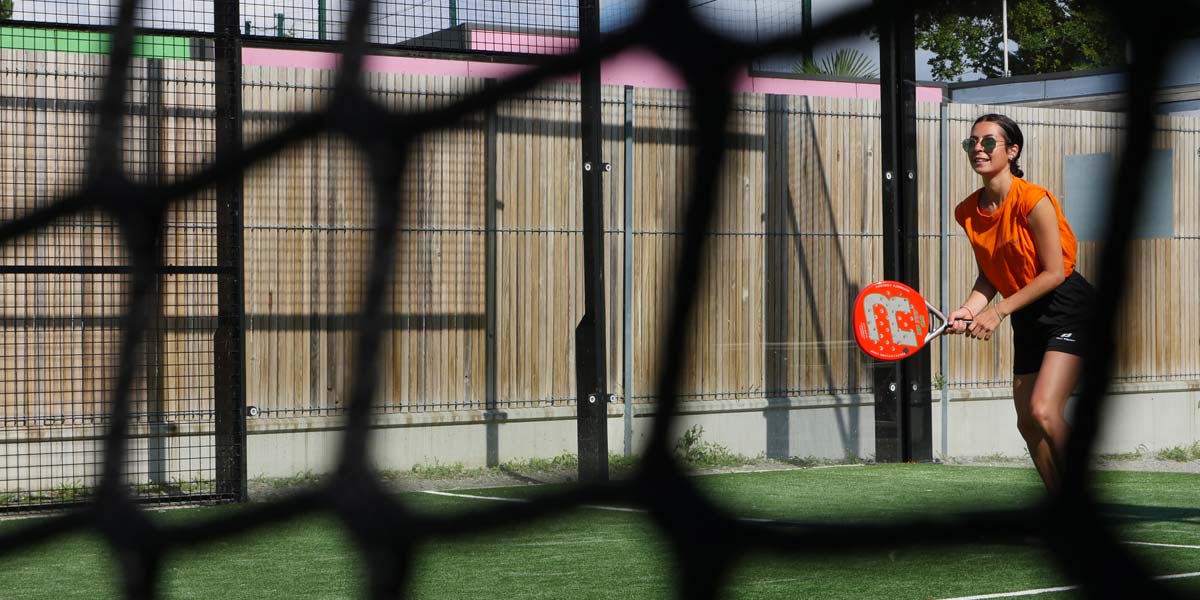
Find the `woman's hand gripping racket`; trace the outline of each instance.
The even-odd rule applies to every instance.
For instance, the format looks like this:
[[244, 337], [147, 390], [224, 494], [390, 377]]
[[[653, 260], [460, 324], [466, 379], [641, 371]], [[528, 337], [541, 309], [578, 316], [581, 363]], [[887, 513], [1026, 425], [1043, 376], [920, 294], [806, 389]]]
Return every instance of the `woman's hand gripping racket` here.
[[[942, 334], [950, 324], [943, 313], [931, 305], [914, 289], [902, 283], [891, 281], [879, 281], [866, 286], [857, 297], [853, 309], [854, 330], [858, 344], [863, 351], [874, 358], [887, 361], [898, 360], [913, 355], [932, 339]], [[931, 329], [930, 314], [938, 317], [942, 324], [935, 329]]]

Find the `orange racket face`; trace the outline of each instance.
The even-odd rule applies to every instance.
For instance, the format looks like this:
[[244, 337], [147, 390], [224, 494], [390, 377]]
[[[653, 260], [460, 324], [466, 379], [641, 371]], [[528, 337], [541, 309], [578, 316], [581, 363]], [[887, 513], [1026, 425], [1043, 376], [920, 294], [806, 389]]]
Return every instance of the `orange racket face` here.
[[905, 284], [893, 281], [881, 281], [870, 284], [861, 291], [855, 302], [853, 312], [854, 329], [857, 341], [861, 349], [874, 358], [887, 361], [905, 358], [914, 354], [925, 345], [930, 326], [930, 315], [924, 299], [918, 292]]

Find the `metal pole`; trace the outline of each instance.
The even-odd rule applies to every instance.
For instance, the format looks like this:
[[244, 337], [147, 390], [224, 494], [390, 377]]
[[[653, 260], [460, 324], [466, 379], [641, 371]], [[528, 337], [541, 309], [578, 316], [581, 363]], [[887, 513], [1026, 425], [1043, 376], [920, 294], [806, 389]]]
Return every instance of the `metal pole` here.
[[[604, 227], [602, 177], [607, 168], [602, 159], [602, 117], [600, 63], [594, 60], [581, 70], [581, 133], [582, 157], [584, 292], [585, 313], [576, 329], [575, 344], [576, 356], [579, 481], [603, 481], [608, 479], [607, 406], [609, 399], [607, 387], [606, 317], [604, 273]], [[593, 47], [599, 40], [599, 0], [579, 0], [580, 43], [582, 47]]]
[[276, 20], [276, 35], [281, 38], [284, 37], [284, 20], [285, 18], [284, 13], [280, 12], [275, 14]]
[[[144, 344], [147, 409], [151, 435], [147, 441], [148, 477], [151, 484], [166, 485], [170, 483], [167, 465], [168, 450], [167, 425], [165, 414], [166, 383], [165, 379], [166, 363], [162, 312], [160, 307], [146, 331]], [[163, 59], [147, 59], [145, 144], [150, 183], [155, 186], [161, 185], [163, 162], [165, 101]], [[163, 275], [159, 274], [155, 276], [154, 289], [155, 297], [161, 300]], [[157, 249], [159, 264], [163, 264], [161, 247]], [[166, 224], [159, 234], [166, 240]]]
[[811, 0], [802, 0], [801, 7], [801, 34], [802, 40], [801, 44], [803, 61], [807, 64], [813, 60], [812, 25], [812, 9]]
[[[948, 243], [949, 223], [949, 152], [948, 105], [943, 102], [940, 107], [939, 116], [940, 135], [939, 158], [940, 163], [939, 168], [940, 179], [939, 192], [940, 230], [939, 238], [940, 248], [940, 306], [944, 309], [949, 307], [948, 288], [949, 277], [948, 270], [948, 257], [949, 247]], [[944, 337], [939, 340], [939, 372], [941, 376], [941, 391], [940, 395], [941, 425], [940, 453], [943, 461], [948, 457], [948, 412], [949, 394], [946, 376], [948, 369], [947, 343]]]
[[1002, 37], [1003, 45], [1002, 49], [1003, 55], [1003, 72], [1005, 78], [1010, 76], [1009, 66], [1008, 45], [1008, 30], [1007, 7], [1007, 0], [1002, 0], [1002, 14], [1003, 30]]
[[[221, 178], [216, 187], [217, 264], [220, 269], [217, 280], [217, 326], [214, 335], [214, 352], [215, 474], [217, 493], [245, 501], [247, 497], [245, 374], [245, 322], [243, 288], [243, 182], [241, 177]], [[240, 16], [238, 0], [214, 0], [215, 19], [214, 74], [216, 92], [214, 102], [216, 160], [239, 150], [242, 142], [241, 43], [238, 30]]]
[[632, 294], [632, 284], [633, 170], [634, 153], [633, 136], [633, 87], [627, 85], [624, 89], [624, 101], [625, 141], [623, 163], [624, 203], [623, 243], [624, 251], [623, 280], [623, 361], [622, 370], [624, 397], [624, 456], [632, 456], [633, 417], [632, 350], [631, 316]]
[[451, 28], [455, 27], [458, 23], [457, 14], [457, 4], [456, 0], [449, 0], [449, 24]]
[[327, 37], [327, 11], [326, 0], [318, 0], [318, 39], [324, 41]]
[[[499, 465], [499, 443], [498, 428], [503, 416], [498, 409], [497, 380], [497, 213], [498, 202], [497, 171], [497, 110], [494, 106], [486, 112], [485, 135], [485, 161], [486, 211], [485, 218], [486, 240], [485, 274], [486, 298], [485, 382], [486, 434], [486, 465], [492, 468]], [[496, 84], [496, 80], [488, 80], [485, 84], [489, 89]]]

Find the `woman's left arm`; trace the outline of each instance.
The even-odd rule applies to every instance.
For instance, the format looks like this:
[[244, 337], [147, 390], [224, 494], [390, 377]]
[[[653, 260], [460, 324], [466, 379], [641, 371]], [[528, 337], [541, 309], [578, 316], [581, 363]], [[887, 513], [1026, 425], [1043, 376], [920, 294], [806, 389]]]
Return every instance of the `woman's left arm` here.
[[1028, 305], [1057, 288], [1065, 279], [1065, 268], [1057, 213], [1048, 197], [1043, 197], [1035, 205], [1029, 214], [1028, 221], [1042, 271], [1024, 287], [1011, 296], [1005, 298], [996, 304], [998, 310], [1005, 316]]

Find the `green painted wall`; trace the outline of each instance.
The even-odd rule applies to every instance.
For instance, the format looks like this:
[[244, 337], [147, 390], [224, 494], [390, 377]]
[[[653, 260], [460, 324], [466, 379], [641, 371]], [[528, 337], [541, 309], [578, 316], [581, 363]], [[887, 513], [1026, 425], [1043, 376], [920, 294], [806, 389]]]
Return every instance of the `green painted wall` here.
[[[108, 54], [110, 45], [109, 34], [100, 32], [66, 31], [30, 28], [0, 27], [0, 49], [13, 49], [69, 52], [91, 54]], [[134, 56], [146, 58], [191, 59], [191, 48], [189, 39], [183, 37], [148, 35], [139, 35], [135, 40]]]

